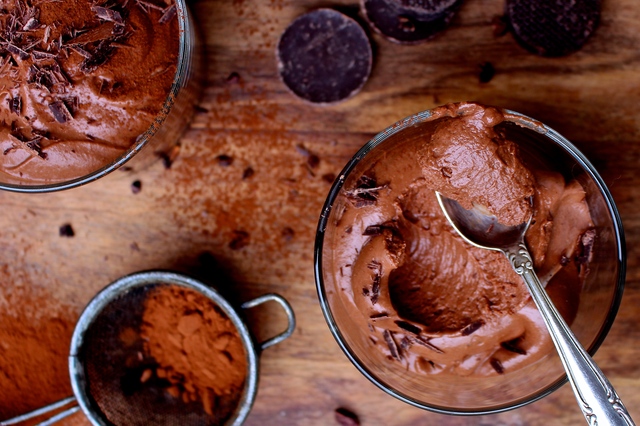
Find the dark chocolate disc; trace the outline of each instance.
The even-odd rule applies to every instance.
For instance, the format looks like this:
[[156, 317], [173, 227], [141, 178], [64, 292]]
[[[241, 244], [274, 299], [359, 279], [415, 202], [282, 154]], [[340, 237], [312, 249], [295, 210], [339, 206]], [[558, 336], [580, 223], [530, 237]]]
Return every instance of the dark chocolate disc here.
[[361, 8], [371, 27], [392, 41], [404, 44], [412, 44], [427, 40], [445, 29], [455, 14], [462, 0], [361, 0]]
[[280, 75], [286, 86], [297, 96], [314, 103], [332, 103], [346, 99], [354, 95], [362, 88], [369, 76], [372, 64], [372, 49], [368, 38], [362, 27], [354, 20], [341, 13], [331, 9], [319, 9], [300, 16], [292, 22], [282, 35], [277, 47], [277, 56]]
[[601, 5], [600, 0], [507, 0], [506, 9], [511, 28], [515, 38], [526, 49], [539, 55], [554, 57], [567, 55], [581, 48], [595, 29], [599, 20]]

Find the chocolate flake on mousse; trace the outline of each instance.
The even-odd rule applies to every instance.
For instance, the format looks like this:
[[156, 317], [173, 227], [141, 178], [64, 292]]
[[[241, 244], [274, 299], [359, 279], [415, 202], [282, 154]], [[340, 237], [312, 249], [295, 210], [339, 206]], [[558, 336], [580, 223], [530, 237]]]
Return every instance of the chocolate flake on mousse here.
[[431, 343], [429, 338], [424, 337], [424, 336], [419, 335], [415, 337], [410, 337], [410, 338], [413, 342], [423, 346], [437, 353], [442, 354], [444, 353], [444, 351]]
[[474, 321], [469, 324], [463, 328], [461, 329], [461, 333], [463, 336], [467, 336], [475, 332], [481, 327], [485, 324], [485, 321], [481, 319]]
[[56, 121], [60, 123], [65, 123], [71, 120], [72, 116], [66, 105], [61, 101], [56, 101], [48, 105]]
[[491, 358], [490, 360], [490, 364], [498, 374], [503, 374], [505, 370], [504, 371], [504, 367], [500, 360], [499, 360], [496, 358]]
[[367, 265], [370, 270], [372, 270], [374, 274], [372, 278], [372, 287], [370, 295], [371, 303], [375, 305], [378, 301], [380, 294], [380, 288], [382, 272], [382, 267], [381, 263], [375, 260], [373, 260]]
[[172, 4], [165, 9], [162, 15], [159, 19], [158, 22], [162, 24], [169, 22], [176, 14], [177, 12], [176, 5]]
[[523, 355], [527, 354], [526, 350], [521, 346], [524, 336], [520, 336], [520, 337], [507, 341], [501, 343], [501, 347], [506, 350], [518, 354]]
[[422, 332], [421, 328], [415, 325], [403, 320], [396, 320], [395, 323], [401, 328], [407, 331], [416, 335], [418, 335]]
[[364, 175], [359, 179], [355, 188], [351, 190], [345, 191], [346, 197], [352, 201], [356, 208], [372, 205], [376, 203], [380, 190], [386, 188], [387, 185], [378, 186], [376, 178]]
[[393, 337], [393, 332], [392, 332], [388, 330], [384, 330], [383, 333], [383, 337], [389, 348], [392, 357], [396, 359], [396, 360], [400, 360], [401, 359], [397, 344], [396, 343]]
[[22, 101], [20, 96], [16, 96], [8, 100], [9, 104], [9, 108], [11, 112], [17, 115], [20, 115], [22, 110]]
[[359, 426], [360, 422], [357, 415], [351, 411], [343, 407], [341, 407], [336, 409], [334, 413], [335, 419], [338, 425], [343, 426]]
[[239, 250], [243, 248], [249, 244], [250, 236], [246, 231], [238, 230], [233, 230], [233, 238], [228, 247], [232, 250]]

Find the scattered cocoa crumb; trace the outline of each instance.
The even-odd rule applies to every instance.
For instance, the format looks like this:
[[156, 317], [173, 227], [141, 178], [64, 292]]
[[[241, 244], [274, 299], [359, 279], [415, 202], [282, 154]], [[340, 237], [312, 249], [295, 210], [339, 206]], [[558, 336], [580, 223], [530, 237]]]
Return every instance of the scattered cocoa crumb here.
[[292, 228], [288, 227], [285, 227], [282, 231], [282, 238], [286, 241], [291, 241], [293, 238], [295, 234], [295, 232]]
[[504, 367], [501, 362], [497, 359], [495, 358], [491, 358], [490, 360], [490, 364], [498, 374], [503, 374], [504, 372]]
[[233, 158], [225, 154], [222, 154], [218, 156], [217, 155], [216, 160], [218, 164], [219, 165], [223, 167], [227, 167], [231, 165], [233, 162]]
[[130, 245], [131, 250], [133, 251], [140, 252], [140, 250], [139, 246], [136, 242], [132, 242]]
[[508, 32], [508, 25], [507, 18], [504, 14], [500, 16], [494, 16], [491, 22], [493, 29], [493, 37], [500, 37], [504, 35]]
[[471, 334], [478, 330], [479, 328], [485, 324], [484, 320], [480, 319], [470, 323], [461, 330], [461, 334], [464, 336], [470, 335]]
[[581, 235], [579, 242], [578, 253], [576, 259], [581, 268], [591, 262], [593, 257], [593, 248], [595, 244], [596, 234], [596, 229], [589, 229]]
[[343, 407], [341, 407], [336, 409], [334, 413], [336, 422], [341, 426], [360, 426], [360, 421], [358, 417], [355, 413], [348, 409]]
[[234, 230], [232, 235], [232, 239], [229, 244], [229, 248], [233, 250], [239, 250], [245, 247], [249, 244], [250, 236], [246, 231], [238, 230]]
[[141, 191], [142, 187], [142, 182], [139, 180], [135, 180], [131, 185], [131, 190], [133, 194], [137, 194]]
[[326, 182], [332, 185], [336, 178], [335, 174], [331, 173], [324, 173], [321, 178]]
[[198, 113], [208, 113], [209, 111], [208, 109], [203, 107], [200, 105], [195, 105], [194, 108], [195, 112]]
[[479, 79], [480, 83], [486, 83], [490, 82], [493, 78], [495, 74], [495, 69], [493, 65], [489, 62], [486, 62], [482, 64], [481, 63], [480, 68]]
[[251, 167], [247, 167], [243, 172], [242, 179], [245, 180], [251, 178], [255, 173], [254, 169]]
[[20, 96], [16, 96], [8, 99], [9, 104], [9, 108], [11, 112], [17, 115], [20, 115], [22, 110], [22, 103], [21, 98]]
[[75, 233], [71, 225], [72, 224], [65, 224], [59, 227], [59, 235], [62, 237], [74, 237]]
[[315, 154], [311, 154], [307, 159], [307, 165], [312, 169], [313, 169], [317, 168], [320, 162], [320, 158], [316, 155]]
[[559, 263], [560, 263], [561, 266], [565, 266], [569, 264], [570, 260], [564, 253], [562, 254], [561, 254]]
[[170, 169], [173, 163], [179, 155], [181, 149], [180, 145], [175, 145], [167, 152], [160, 152], [156, 154], [161, 158], [163, 164], [166, 169]]
[[230, 73], [226, 80], [228, 84], [229, 83], [238, 83], [240, 80], [240, 76], [237, 72], [233, 71], [235, 72]]

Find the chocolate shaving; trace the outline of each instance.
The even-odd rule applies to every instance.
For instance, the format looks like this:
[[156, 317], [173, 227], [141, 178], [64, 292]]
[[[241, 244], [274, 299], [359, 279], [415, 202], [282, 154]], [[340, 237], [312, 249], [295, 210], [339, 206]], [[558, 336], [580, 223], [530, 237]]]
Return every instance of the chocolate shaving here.
[[380, 288], [382, 272], [382, 266], [377, 260], [373, 260], [366, 266], [373, 271], [374, 275], [372, 278], [372, 287], [370, 297], [372, 304], [377, 304], [380, 294]]
[[[374, 319], [386, 318], [388, 317], [388, 313], [384, 312], [380, 312], [380, 313], [373, 314], [368, 318], [376, 320]], [[367, 292], [368, 294], [368, 289]], [[364, 292], [364, 289], [363, 290]]]
[[56, 58], [56, 55], [52, 53], [39, 50], [35, 49], [34, 48], [31, 52], [32, 58], [35, 60], [40, 60], [51, 59]]
[[133, 194], [137, 194], [141, 192], [142, 186], [142, 182], [139, 180], [135, 180], [131, 185], [131, 190]]
[[73, 38], [66, 43], [67, 46], [71, 46], [82, 45], [97, 42], [108, 39], [113, 36], [115, 28], [115, 23], [111, 22], [105, 22], [98, 26]]
[[526, 351], [521, 345], [523, 338], [522, 336], [519, 337], [508, 341], [502, 342], [500, 343], [501, 347], [508, 351], [518, 354], [522, 355], [526, 355]]
[[6, 50], [10, 53], [14, 55], [16, 55], [22, 60], [26, 60], [30, 57], [29, 53], [14, 45], [15, 44], [8, 43], [5, 47]]
[[418, 335], [422, 332], [421, 328], [415, 325], [403, 320], [396, 320], [395, 323], [401, 328], [411, 333]]
[[112, 9], [94, 5], [91, 8], [98, 18], [107, 21], [113, 22], [117, 24], [123, 25], [124, 21], [120, 13]]
[[501, 362], [497, 359], [495, 358], [491, 358], [490, 360], [490, 364], [498, 374], [503, 374], [504, 372], [504, 367]]
[[377, 236], [382, 234], [385, 228], [383, 225], [370, 225], [364, 230], [363, 235], [366, 236]]
[[27, 21], [22, 28], [22, 31], [30, 31], [37, 28], [39, 25], [39, 19], [34, 16], [27, 20]]
[[8, 99], [9, 107], [10, 111], [16, 115], [20, 115], [22, 110], [22, 104], [21, 97], [19, 96], [15, 96], [15, 97]]
[[64, 102], [60, 101], [56, 101], [50, 104], [49, 103], [49, 108], [53, 114], [56, 121], [60, 123], [65, 123], [71, 120], [72, 116]]
[[485, 324], [485, 321], [481, 319], [474, 321], [469, 324], [462, 329], [461, 332], [462, 335], [465, 336], [469, 335], [475, 332], [481, 327]]
[[356, 188], [345, 192], [345, 194], [354, 204], [357, 208], [369, 205], [373, 205], [377, 200], [379, 194], [378, 191], [386, 187], [386, 185], [378, 186], [375, 178], [364, 175], [357, 182]]
[[391, 356], [396, 359], [399, 360], [401, 359], [397, 345], [393, 337], [393, 332], [392, 332], [388, 330], [384, 330], [383, 333], [383, 337], [388, 346], [391, 353]]
[[411, 337], [414, 342], [415, 343], [419, 344], [437, 353], [442, 354], [445, 352], [439, 348], [431, 343], [430, 344], [429, 338], [426, 338], [422, 336], [419, 335], [415, 337]]
[[177, 5], [173, 4], [172, 5], [166, 8], [158, 21], [159, 23], [164, 24], [168, 22], [175, 16], [177, 11], [176, 6]]
[[595, 244], [596, 234], [596, 229], [589, 229], [584, 232], [580, 238], [579, 243], [578, 252], [576, 258], [576, 260], [581, 267], [586, 265], [592, 261], [593, 257], [593, 249]]
[[114, 48], [111, 44], [111, 40], [102, 40], [98, 45], [96, 49], [91, 58], [86, 58], [80, 65], [81, 71], [88, 74], [95, 70], [98, 67], [102, 65], [108, 61], [114, 52]]

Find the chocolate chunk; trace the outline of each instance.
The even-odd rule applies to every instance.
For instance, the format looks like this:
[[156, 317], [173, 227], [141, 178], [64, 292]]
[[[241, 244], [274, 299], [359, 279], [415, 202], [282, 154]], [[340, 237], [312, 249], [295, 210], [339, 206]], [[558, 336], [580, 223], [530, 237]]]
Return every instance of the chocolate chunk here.
[[366, 34], [362, 28], [356, 21], [337, 11], [323, 8], [304, 14], [292, 22], [282, 35], [277, 45], [277, 54], [279, 74], [283, 82], [294, 94], [307, 101], [320, 104], [329, 104], [344, 100], [354, 95], [362, 89], [370, 74], [372, 65], [372, 49]]
[[461, 4], [463, 0], [361, 0], [361, 10], [372, 28], [393, 42], [404, 44], [415, 44], [429, 39], [446, 28]]
[[480, 319], [472, 322], [466, 326], [461, 330], [461, 334], [464, 336], [470, 335], [471, 334], [478, 330], [479, 328], [485, 324], [484, 320]]
[[491, 63], [489, 62], [485, 62], [480, 66], [479, 81], [481, 83], [487, 83], [492, 80], [495, 74], [495, 69]]
[[379, 193], [378, 191], [386, 187], [386, 185], [378, 186], [375, 178], [367, 175], [362, 175], [359, 179], [354, 189], [345, 191], [345, 195], [354, 203], [355, 207], [361, 207], [375, 204]]
[[71, 225], [72, 224], [63, 224], [59, 229], [59, 235], [63, 237], [74, 237], [75, 233]]
[[61, 101], [56, 101], [48, 105], [56, 121], [60, 123], [65, 123], [71, 120], [71, 114], [65, 104]]
[[584, 0], [580, 1], [570, 0], [507, 0], [506, 9], [510, 26], [515, 38], [521, 46], [534, 53], [543, 56], [555, 57], [567, 55], [576, 51], [584, 45], [597, 26], [600, 16], [601, 0]]
[[419, 335], [414, 338], [413, 339], [414, 342], [430, 349], [437, 353], [442, 354], [445, 352], [439, 348], [431, 343], [428, 338]]
[[359, 426], [360, 422], [358, 417], [355, 413], [345, 408], [341, 407], [336, 409], [334, 413], [335, 419], [338, 425], [343, 426]]

